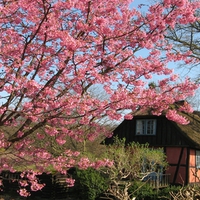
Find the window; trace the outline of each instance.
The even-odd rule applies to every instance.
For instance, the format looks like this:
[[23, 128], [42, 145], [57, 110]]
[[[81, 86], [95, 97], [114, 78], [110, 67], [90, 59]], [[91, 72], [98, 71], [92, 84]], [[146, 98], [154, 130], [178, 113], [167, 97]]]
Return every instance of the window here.
[[142, 120], [137, 120], [136, 123], [136, 135], [155, 135], [156, 131], [156, 120], [154, 119], [140, 119]]
[[197, 150], [196, 153], [196, 168], [199, 169], [200, 169], [200, 150]]

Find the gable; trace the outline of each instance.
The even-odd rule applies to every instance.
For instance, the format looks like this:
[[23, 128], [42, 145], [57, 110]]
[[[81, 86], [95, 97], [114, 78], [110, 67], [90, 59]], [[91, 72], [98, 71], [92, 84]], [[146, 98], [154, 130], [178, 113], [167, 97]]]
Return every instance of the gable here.
[[[189, 125], [178, 125], [175, 123], [169, 120], [163, 115], [159, 116], [147, 115], [139, 115], [141, 116], [136, 116], [131, 120], [124, 120], [114, 131], [113, 137], [116, 136], [120, 138], [126, 138], [127, 143], [134, 141], [137, 142], [142, 143], [140, 144], [149, 143], [151, 147], [152, 146], [189, 146], [193, 147], [195, 146], [199, 146], [197, 142], [196, 142], [189, 136], [194, 134], [185, 133], [185, 131], [189, 131], [192, 132], [191, 129], [191, 124]], [[154, 119], [156, 122], [156, 129], [155, 134], [140, 134], [142, 135], [137, 134], [137, 120], [141, 120], [142, 119]], [[105, 142], [108, 144], [112, 143], [112, 138], [107, 138]], [[199, 142], [200, 140], [200, 133], [197, 133], [195, 138], [199, 138]]]

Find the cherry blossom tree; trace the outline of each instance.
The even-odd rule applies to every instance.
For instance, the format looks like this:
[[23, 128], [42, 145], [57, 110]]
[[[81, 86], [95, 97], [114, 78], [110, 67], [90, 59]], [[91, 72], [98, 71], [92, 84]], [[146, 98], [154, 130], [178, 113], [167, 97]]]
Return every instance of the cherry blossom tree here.
[[[199, 39], [200, 22], [198, 19], [197, 21], [186, 24], [176, 24], [173, 30], [169, 27], [165, 34], [165, 37], [168, 42], [169, 45], [173, 44], [173, 51], [177, 53], [180, 52], [190, 52], [190, 56], [193, 61], [194, 62], [189, 62], [187, 66], [185, 63], [179, 63], [181, 64], [177, 66], [180, 68], [181, 67], [185, 70], [185, 74], [188, 73], [193, 73], [193, 77], [195, 81], [199, 82], [199, 70], [198, 70], [200, 50]], [[200, 10], [197, 10], [195, 14], [198, 18], [200, 15]]]
[[[100, 133], [110, 134], [98, 121], [106, 116], [110, 120], [121, 120], [123, 116], [120, 111], [128, 109], [133, 111], [138, 108], [152, 108], [154, 114], [158, 115], [165, 110], [170, 119], [185, 124], [189, 122], [170, 109], [169, 105], [192, 95], [197, 86], [187, 79], [182, 82], [177, 82], [177, 77], [167, 66], [168, 62], [175, 61], [193, 62], [189, 56], [190, 52], [177, 53], [172, 51], [173, 44], [168, 47], [164, 34], [168, 27], [174, 28], [175, 24], [184, 24], [193, 23], [199, 19], [193, 14], [200, 6], [200, 2], [166, 0], [149, 7], [144, 15], [139, 10], [131, 5], [131, 0], [28, 0], [0, 0], [0, 97], [1, 101], [0, 114], [0, 161], [1, 170], [16, 171], [16, 166], [23, 163], [25, 172], [21, 175], [29, 177], [29, 183], [36, 184], [32, 176], [50, 169], [65, 173], [67, 169], [75, 165], [80, 165], [80, 167], [95, 166], [95, 163], [89, 161], [85, 158], [77, 159], [79, 153], [66, 149], [59, 155], [53, 155], [49, 150], [50, 144], [46, 137], [52, 136], [59, 145], [65, 144], [67, 136], [79, 141], [85, 139], [92, 140]], [[98, 98], [90, 92], [94, 86], [100, 86], [106, 94], [106, 98]], [[153, 80], [154, 75], [160, 75], [159, 85], [159, 93], [153, 88], [148, 88], [148, 82]], [[86, 135], [83, 127], [90, 127], [92, 131]], [[191, 111], [190, 105], [185, 105], [182, 110]], [[19, 192], [23, 195], [28, 195], [23, 187]], [[162, 46], [165, 52], [158, 51], [156, 46]], [[38, 141], [44, 141], [42, 146], [37, 145]], [[126, 119], [131, 119], [132, 115], [125, 115]], [[142, 55], [142, 50], [145, 50], [145, 56]], [[34, 188], [41, 188], [41, 185]], [[102, 161], [102, 165], [107, 163]]]

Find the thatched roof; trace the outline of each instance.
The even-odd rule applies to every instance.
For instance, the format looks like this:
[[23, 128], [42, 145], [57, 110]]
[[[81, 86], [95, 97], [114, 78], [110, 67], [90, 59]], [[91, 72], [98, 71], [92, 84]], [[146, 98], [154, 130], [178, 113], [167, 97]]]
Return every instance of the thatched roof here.
[[200, 115], [196, 113], [198, 112], [194, 112], [189, 114], [187, 113], [182, 113], [180, 114], [187, 118], [190, 122], [190, 123], [186, 125], [182, 125], [180, 124], [174, 123], [179, 129], [182, 133], [188, 140], [194, 144], [194, 148], [195, 147], [199, 148], [200, 146]]
[[[185, 125], [179, 124], [175, 122], [171, 121], [169, 122], [173, 123], [186, 139], [187, 141], [188, 139], [188, 143], [194, 145], [193, 147], [196, 148], [200, 148], [200, 113], [199, 111], [195, 111], [192, 113], [179, 112], [177, 113], [185, 117], [189, 120], [189, 124]], [[151, 114], [151, 109], [143, 110], [139, 109], [141, 110], [138, 110], [134, 113], [133, 114], [135, 117], [146, 116], [144, 117], [153, 116], [152, 112]], [[160, 116], [165, 117], [165, 113], [164, 113]]]

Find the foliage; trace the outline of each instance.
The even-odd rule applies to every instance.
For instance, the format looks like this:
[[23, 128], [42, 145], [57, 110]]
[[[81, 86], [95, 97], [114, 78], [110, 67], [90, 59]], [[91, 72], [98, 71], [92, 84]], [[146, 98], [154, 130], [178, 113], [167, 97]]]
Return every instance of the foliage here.
[[[112, 121], [133, 118], [131, 114], [124, 115], [123, 111], [127, 109], [134, 112], [138, 108], [151, 108], [153, 115], [159, 115], [164, 111], [169, 119], [186, 125], [189, 121], [181, 116], [168, 105], [192, 95], [197, 87], [188, 77], [182, 82], [177, 82], [178, 78], [168, 67], [168, 63], [182, 60], [183, 62], [190, 63], [189, 54], [173, 52], [173, 43], [170, 47], [163, 36], [168, 28], [173, 29], [175, 25], [192, 23], [198, 20], [194, 13], [200, 8], [200, 1], [194, 2], [189, 0], [173, 1], [167, 0], [151, 5], [144, 11], [133, 7], [130, 0], [40, 0], [0, 0], [0, 99], [1, 103], [0, 112], [0, 148], [1, 170], [16, 171], [14, 163], [26, 166], [34, 165], [34, 171], [29, 169], [23, 173], [33, 175], [30, 182], [35, 184], [33, 188], [40, 188], [33, 179], [37, 173], [48, 172], [49, 167], [58, 172], [64, 173], [73, 166], [79, 166], [83, 168], [99, 166], [96, 162], [92, 163], [86, 158], [81, 158], [78, 152], [61, 145], [67, 144], [68, 136], [79, 142], [92, 141], [100, 134], [110, 135], [111, 131], [106, 129], [102, 124], [105, 120]], [[160, 91], [153, 87], [148, 87], [148, 82], [154, 80], [154, 75], [159, 76], [158, 86]], [[99, 85], [98, 93], [102, 90], [104, 94], [100, 99], [92, 90]], [[189, 105], [184, 105], [181, 110], [186, 112], [191, 110]], [[22, 190], [21, 195], [28, 196], [28, 191]], [[105, 166], [108, 160], [102, 160], [101, 165]], [[157, 50], [159, 45], [164, 51]], [[144, 49], [145, 55], [141, 55]]]
[[137, 200], [158, 200], [156, 199], [165, 200], [171, 200], [172, 196], [171, 197], [170, 193], [176, 193], [180, 190], [180, 186], [169, 186], [164, 188], [156, 189], [151, 187], [150, 185], [140, 181], [134, 181], [134, 182], [130, 188], [130, 193], [137, 197]]
[[178, 191], [170, 191], [170, 194], [173, 200], [198, 200], [200, 197], [200, 187], [198, 183], [196, 184], [191, 184], [184, 187], [185, 186], [181, 187], [180, 187]]
[[100, 168], [101, 171], [109, 177], [110, 183], [107, 193], [108, 196], [111, 195], [120, 200], [127, 200], [131, 199], [132, 194], [129, 193], [129, 189], [132, 185], [134, 180], [141, 180], [145, 176], [152, 172], [157, 172], [162, 169], [164, 169], [167, 165], [165, 156], [162, 149], [153, 149], [149, 148], [148, 144], [144, 144], [134, 143], [126, 144], [125, 139], [120, 139], [118, 137], [114, 138], [114, 143], [108, 146], [105, 155], [108, 159], [113, 160], [113, 165], [110, 167]]
[[76, 180], [74, 187], [75, 188], [69, 189], [72, 190], [74, 194], [78, 194], [76, 195], [81, 199], [94, 200], [107, 190], [108, 184], [108, 179], [105, 177], [98, 171], [92, 168], [89, 168], [85, 170], [81, 170], [76, 168], [76, 170], [73, 176]]
[[145, 182], [138, 181], [134, 181], [130, 188], [129, 187], [129, 192], [134, 196], [136, 196], [138, 200], [142, 199], [149, 200], [155, 199], [157, 196], [157, 190], [156, 190], [150, 186], [150, 185]]
[[162, 188], [162, 189], [158, 191], [158, 195], [159, 199], [164, 200], [168, 199], [171, 200], [172, 198], [171, 193], [176, 193], [180, 190], [181, 186], [175, 185], [171, 185], [165, 188]]

